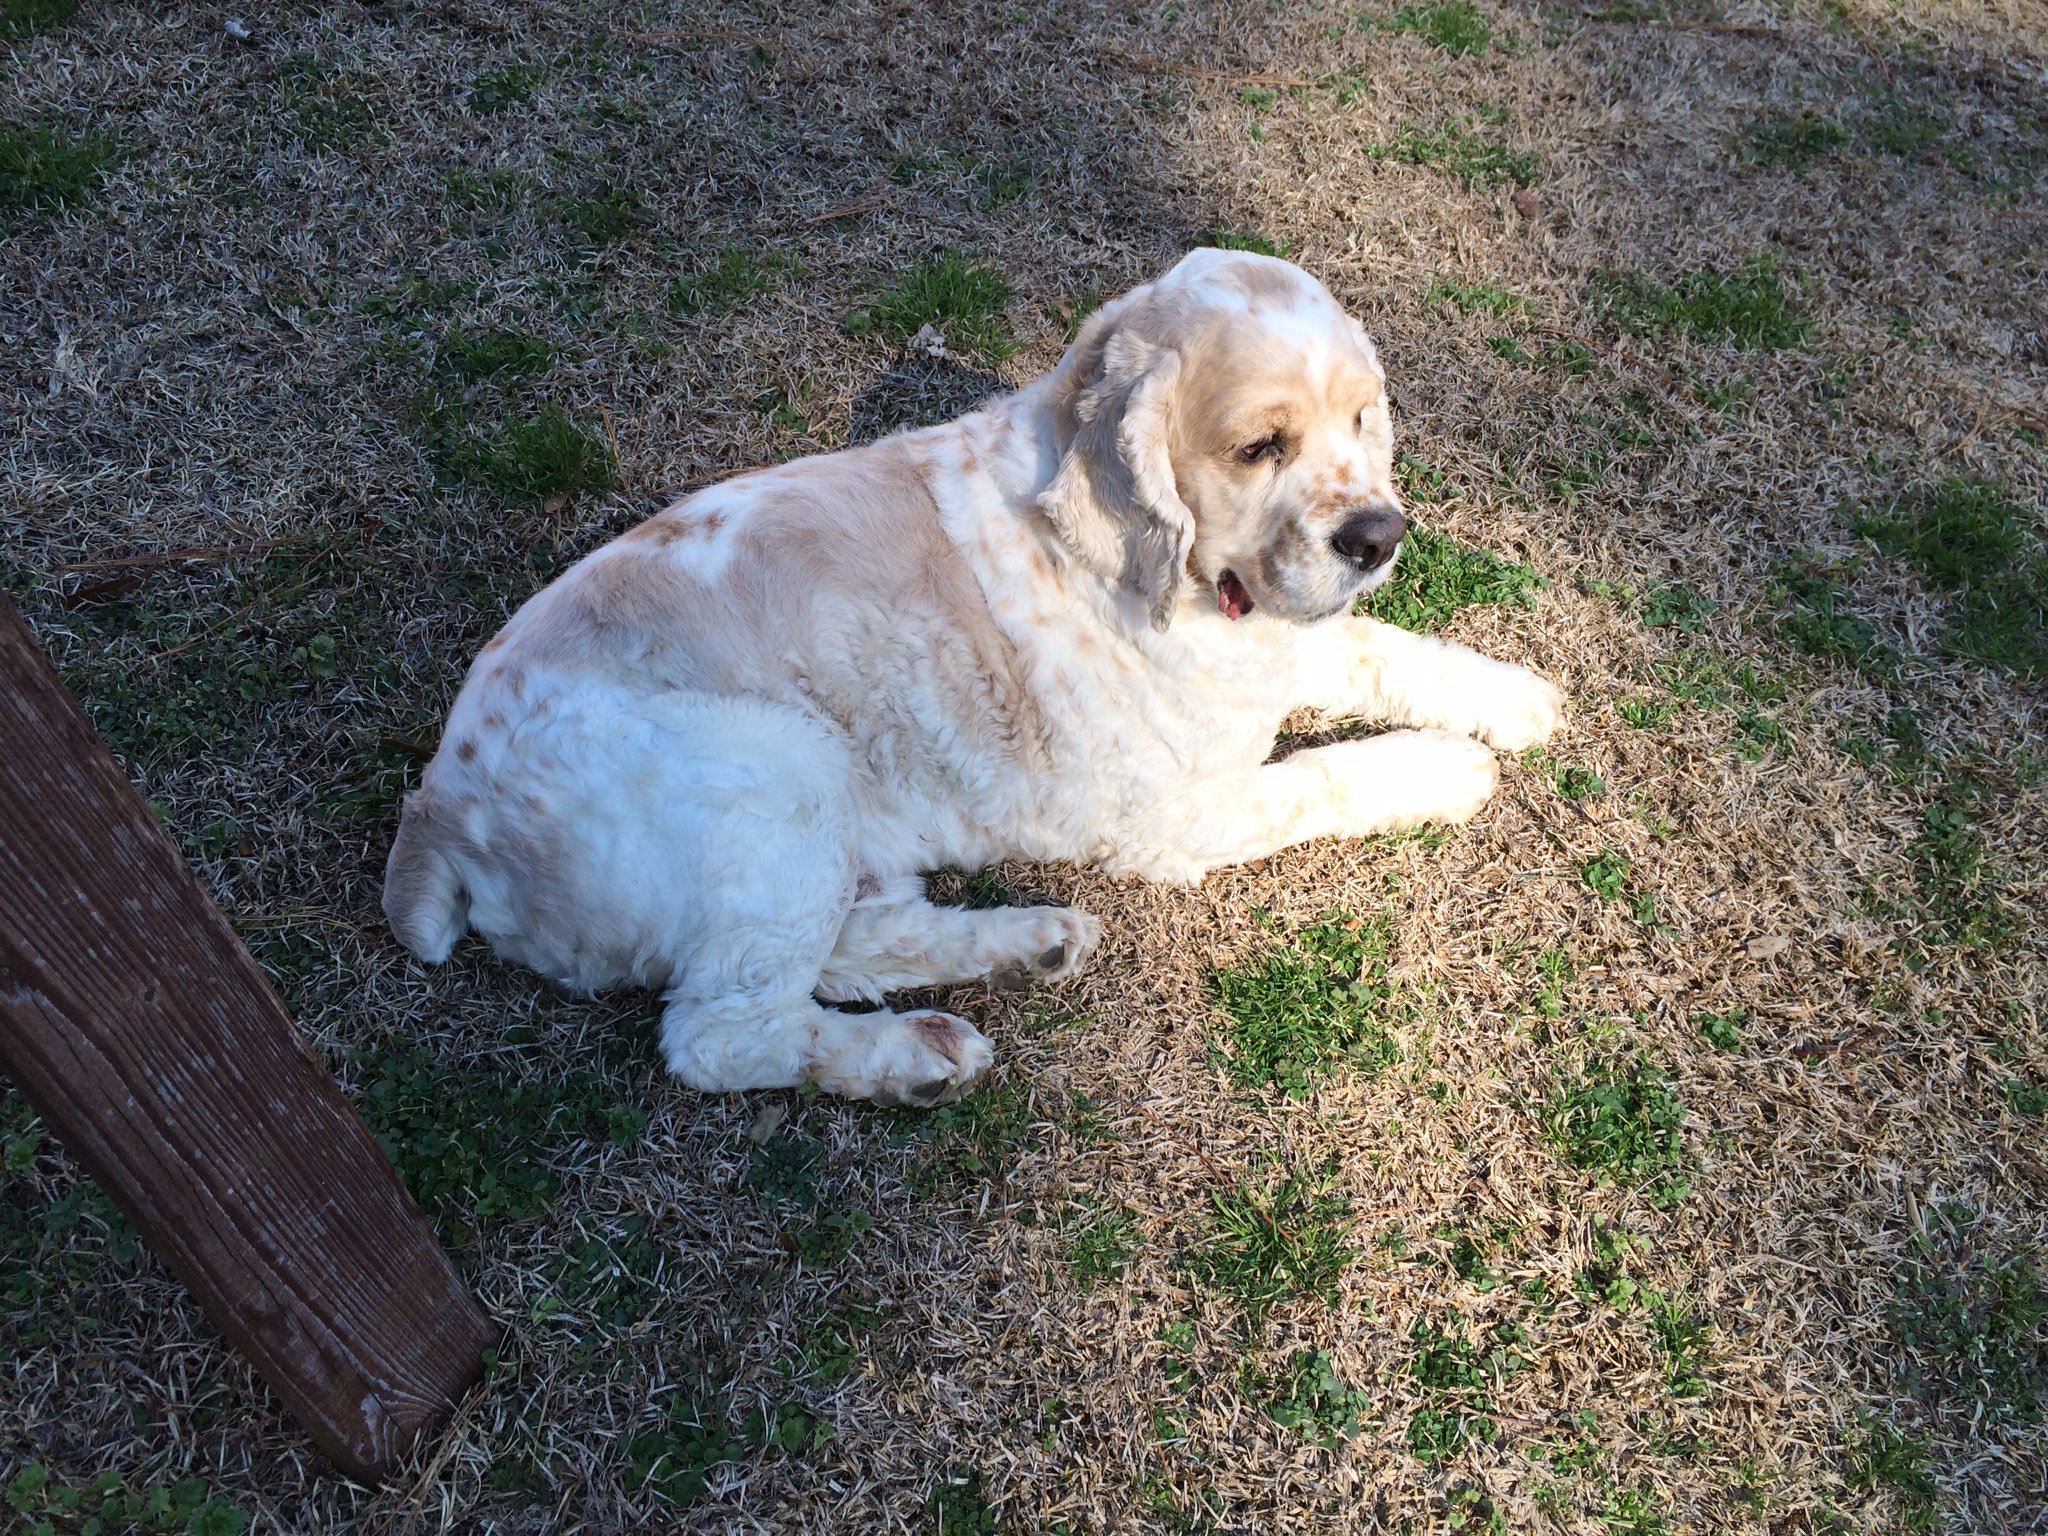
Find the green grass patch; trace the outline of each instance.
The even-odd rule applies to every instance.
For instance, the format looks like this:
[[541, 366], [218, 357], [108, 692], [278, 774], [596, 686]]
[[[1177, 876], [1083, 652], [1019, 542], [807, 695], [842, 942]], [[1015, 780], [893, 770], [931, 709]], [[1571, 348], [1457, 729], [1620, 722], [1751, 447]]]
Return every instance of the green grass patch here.
[[637, 1138], [646, 1117], [620, 1103], [617, 1084], [590, 1074], [575, 1074], [554, 1084], [508, 1072], [455, 1067], [417, 1048], [351, 1054], [355, 1103], [409, 1189], [452, 1244], [465, 1243], [476, 1230], [536, 1219], [548, 1210], [559, 1189], [549, 1158], [566, 1146], [604, 1141], [627, 1147]]
[[644, 194], [631, 184], [613, 181], [602, 184], [588, 193], [560, 198], [552, 206], [553, 221], [578, 243], [593, 248], [621, 243], [636, 234], [649, 220]]
[[1662, 1072], [1644, 1060], [1596, 1063], [1580, 1078], [1562, 1085], [1544, 1113], [1545, 1130], [1562, 1159], [1570, 1166], [1594, 1175], [1600, 1180], [1639, 1190], [1660, 1207], [1672, 1207], [1690, 1193], [1689, 1165], [1682, 1139], [1683, 1103]]
[[1611, 1536], [1670, 1536], [1672, 1528], [1665, 1512], [1665, 1500], [1654, 1490], [1646, 1488], [1615, 1489], [1608, 1490], [1598, 1512], [1598, 1517]]
[[776, 253], [733, 244], [672, 283], [667, 292], [667, 304], [671, 312], [681, 315], [729, 313], [771, 289], [797, 270], [795, 262]]
[[2048, 1117], [2048, 1088], [2020, 1078], [2010, 1078], [2003, 1084], [2007, 1109], [2016, 1116], [2037, 1119]]
[[1882, 153], [1901, 159], [1918, 159], [1941, 147], [1950, 139], [1953, 129], [1945, 119], [1904, 98], [1892, 97], [1883, 101], [1863, 125], [1864, 137], [1872, 147]]
[[922, 264], [904, 275], [895, 288], [847, 319], [848, 328], [857, 335], [872, 330], [899, 342], [907, 341], [928, 323], [943, 336], [949, 349], [989, 364], [1003, 360], [1017, 349], [1004, 312], [1012, 294], [1007, 280], [992, 266], [951, 254]]
[[1667, 1389], [1673, 1397], [1688, 1398], [1704, 1395], [1708, 1386], [1701, 1372], [1706, 1350], [1706, 1325], [1690, 1302], [1658, 1291], [1643, 1292], [1644, 1313], [1659, 1352]]
[[1739, 1011], [1728, 1014], [1703, 1014], [1695, 1020], [1696, 1031], [1716, 1049], [1728, 1054], [1740, 1054], [1742, 1049], [1740, 1030], [1749, 1018], [1748, 1012]]
[[1679, 581], [1654, 584], [1644, 590], [1639, 600], [1638, 613], [1642, 622], [1649, 628], [1672, 628], [1690, 634], [1704, 634], [1717, 607], [1716, 603], [1690, 583]]
[[284, 110], [281, 125], [286, 135], [311, 152], [338, 150], [378, 143], [386, 136], [379, 120], [379, 108], [366, 81], [302, 52], [287, 59], [278, 67]]
[[141, 1238], [96, 1183], [82, 1178], [55, 1184], [29, 1177], [43, 1149], [43, 1133], [23, 1097], [10, 1089], [0, 1088], [0, 1134], [5, 1136], [4, 1172], [0, 1172], [0, 1346], [22, 1351], [49, 1344], [87, 1322], [102, 1285], [143, 1262]]
[[479, 75], [473, 83], [467, 97], [468, 110], [477, 115], [497, 115], [530, 101], [542, 79], [540, 72], [529, 66], [514, 65]]
[[1889, 1322], [1904, 1352], [1907, 1383], [1922, 1397], [1958, 1404], [1998, 1421], [2027, 1425], [2041, 1423], [2048, 1390], [2048, 1292], [2034, 1252], [1989, 1253], [1983, 1222], [1969, 1209], [1952, 1205], [1938, 1209], [1915, 1235], [1899, 1273]]
[[31, 216], [82, 202], [103, 174], [120, 160], [121, 152], [114, 140], [47, 125], [0, 128], [0, 229]]
[[1571, 376], [1579, 376], [1592, 372], [1595, 361], [1592, 351], [1578, 342], [1563, 340], [1539, 343], [1530, 338], [1504, 334], [1488, 338], [1488, 348], [1503, 360]]
[[1559, 794], [1567, 800], [1581, 801], [1603, 795], [1607, 787], [1603, 778], [1591, 769], [1578, 765], [1561, 765], [1555, 774], [1554, 782]]
[[1636, 729], [1647, 730], [1661, 729], [1670, 722], [1675, 712], [1674, 706], [1669, 701], [1643, 698], [1617, 700], [1616, 712], [1623, 722]]
[[948, 1469], [927, 1496], [925, 1533], [929, 1536], [997, 1536], [1001, 1528], [997, 1513], [986, 1497], [979, 1471]]
[[1218, 971], [1210, 979], [1217, 1008], [1229, 1021], [1223, 1033], [1222, 1063], [1235, 1084], [1249, 1090], [1273, 1089], [1295, 1098], [1322, 1083], [1341, 1063], [1374, 1073], [1394, 1063], [1400, 1053], [1383, 1020], [1392, 990], [1385, 978], [1392, 938], [1392, 921], [1384, 915], [1362, 922], [1335, 912], [1290, 941], [1277, 941], [1242, 967]]
[[1782, 683], [1759, 671], [1753, 663], [1732, 664], [1724, 657], [1702, 648], [1680, 651], [1653, 664], [1653, 674], [1674, 700], [1700, 710], [1714, 710], [1746, 702], [1759, 705], [1773, 705], [1784, 701], [1786, 690]]
[[54, 31], [71, 22], [79, 7], [79, 0], [0, 0], [0, 38], [27, 36]]
[[470, 332], [458, 326], [448, 329], [437, 348], [434, 365], [435, 373], [466, 383], [495, 379], [527, 379], [545, 373], [554, 361], [555, 349], [544, 340], [513, 330]]
[[1409, 1338], [1418, 1348], [1408, 1372], [1423, 1394], [1425, 1402], [1411, 1414], [1407, 1437], [1410, 1450], [1423, 1463], [1433, 1465], [1452, 1459], [1472, 1443], [1492, 1443], [1499, 1431], [1493, 1415], [1493, 1395], [1500, 1384], [1526, 1368], [1528, 1361], [1516, 1347], [1525, 1341], [1518, 1325], [1500, 1322], [1473, 1342], [1460, 1332], [1446, 1331], [1418, 1319]]
[[846, 1306], [829, 1315], [806, 1332], [799, 1350], [798, 1370], [822, 1386], [831, 1387], [846, 1379], [858, 1364], [870, 1338], [881, 1329], [886, 1319], [884, 1313], [856, 1306]]
[[1586, 766], [1561, 763], [1543, 748], [1533, 748], [1524, 754], [1523, 764], [1533, 772], [1548, 777], [1561, 798], [1576, 802], [1598, 798], [1606, 793], [1608, 786], [1599, 774]]
[[1351, 1388], [1339, 1379], [1328, 1352], [1303, 1349], [1293, 1354], [1277, 1380], [1269, 1384], [1268, 1416], [1284, 1427], [1299, 1432], [1311, 1442], [1327, 1450], [1335, 1450], [1357, 1435], [1372, 1408], [1371, 1394]]
[[2048, 674], [2048, 550], [2044, 550], [2039, 513], [1991, 482], [1954, 477], [1882, 514], [1864, 514], [1853, 528], [1888, 555], [1906, 561], [1932, 588], [1950, 595], [1944, 650], [1953, 657], [2033, 678]]
[[922, 1153], [908, 1175], [908, 1183], [919, 1193], [931, 1195], [963, 1182], [1001, 1180], [1034, 1132], [1028, 1087], [1015, 1078], [1005, 1078], [956, 1102], [927, 1110], [892, 1110], [895, 1143], [915, 1145]]
[[1492, 39], [1491, 28], [1483, 12], [1468, 0], [1438, 0], [1438, 3], [1402, 6], [1386, 23], [1386, 31], [1413, 36], [1454, 56], [1483, 54]]
[[1539, 1015], [1548, 1020], [1557, 1020], [1563, 1017], [1567, 990], [1576, 977], [1576, 970], [1567, 951], [1556, 948], [1546, 948], [1537, 955], [1535, 965], [1538, 986], [1532, 1003]]
[[1780, 600], [1789, 604], [1789, 609], [1777, 622], [1777, 630], [1794, 649], [1817, 658], [1836, 661], [1881, 676], [1894, 676], [1901, 666], [1897, 654], [1880, 639], [1873, 625], [1850, 609], [1853, 593], [1839, 578], [1843, 570], [1806, 557], [1789, 563], [1778, 572], [1772, 587]]
[[672, 1505], [687, 1509], [709, 1489], [711, 1475], [721, 1466], [769, 1449], [795, 1453], [819, 1447], [832, 1437], [832, 1429], [795, 1404], [769, 1406], [737, 1425], [723, 1401], [696, 1402], [671, 1396], [652, 1425], [629, 1436], [624, 1444], [629, 1486], [660, 1495]]
[[533, 1299], [531, 1313], [536, 1320], [566, 1312], [603, 1328], [620, 1331], [631, 1327], [643, 1314], [656, 1289], [653, 1283], [668, 1256], [666, 1250], [648, 1235], [646, 1218], [636, 1214], [620, 1219], [613, 1230], [570, 1238], [540, 1266], [546, 1281], [545, 1293]]
[[1279, 258], [1286, 255], [1286, 244], [1255, 230], [1231, 229], [1221, 226], [1212, 226], [1199, 236], [1199, 243], [1214, 248], [1249, 252]]
[[1547, 583], [1532, 567], [1480, 550], [1462, 547], [1446, 535], [1411, 527], [1403, 542], [1393, 576], [1377, 591], [1361, 602], [1359, 612], [1416, 632], [1441, 630], [1461, 608], [1478, 605], [1534, 606], [1535, 596]]
[[1787, 170], [1803, 175], [1819, 158], [1849, 146], [1853, 136], [1845, 125], [1805, 108], [1797, 113], [1772, 113], [1757, 121], [1746, 133], [1745, 157], [1763, 168]]
[[1299, 1296], [1334, 1302], [1339, 1279], [1354, 1257], [1348, 1238], [1351, 1224], [1347, 1200], [1332, 1191], [1330, 1174], [1294, 1168], [1263, 1184], [1240, 1181], [1212, 1193], [1211, 1225], [1186, 1265], [1195, 1278], [1242, 1308], [1253, 1327], [1261, 1327], [1275, 1306]]
[[61, 1531], [90, 1536], [119, 1532], [131, 1536], [241, 1536], [251, 1519], [239, 1503], [211, 1496], [204, 1480], [189, 1476], [167, 1482], [151, 1481], [132, 1489], [118, 1472], [104, 1471], [76, 1484], [56, 1477], [41, 1463], [22, 1465], [5, 1486], [5, 1502], [25, 1523], [19, 1528], [34, 1536]]
[[752, 1150], [741, 1182], [756, 1192], [769, 1207], [813, 1208], [820, 1203], [820, 1166], [823, 1160], [823, 1148], [809, 1137], [775, 1136]]
[[1122, 1275], [1144, 1245], [1134, 1214], [1125, 1209], [1099, 1210], [1083, 1207], [1077, 1209], [1073, 1223], [1063, 1232], [1069, 1262], [1080, 1290], [1087, 1292]]
[[1370, 157], [1433, 169], [1458, 179], [1469, 187], [1490, 188], [1510, 184], [1526, 187], [1536, 182], [1541, 170], [1540, 157], [1533, 152], [1516, 152], [1483, 137], [1454, 119], [1431, 128], [1404, 121], [1390, 142], [1372, 145], [1368, 150]]
[[1630, 871], [1630, 863], [1625, 856], [1611, 849], [1604, 849], [1601, 853], [1582, 861], [1579, 872], [1582, 880], [1605, 904], [1621, 900], [1624, 895]]
[[1797, 312], [1793, 297], [1770, 260], [1756, 258], [1729, 272], [1701, 271], [1684, 274], [1668, 285], [1643, 274], [1610, 272], [1597, 275], [1590, 292], [1596, 314], [1623, 330], [1649, 338], [1684, 334], [1706, 342], [1724, 342], [1742, 350], [1800, 347], [1811, 333], [1811, 323]]
[[526, 178], [516, 170], [505, 168], [477, 171], [462, 167], [445, 170], [441, 178], [450, 205], [461, 212], [471, 214], [502, 211], [518, 200], [526, 185]]
[[1923, 829], [1910, 849], [1922, 932], [1921, 946], [1970, 951], [1994, 951], [2013, 937], [2014, 921], [1997, 897], [2004, 879], [1975, 825], [1975, 792], [1968, 783], [1952, 779], [1923, 814]]
[[1935, 1531], [1939, 1509], [1939, 1489], [1930, 1471], [1930, 1452], [1925, 1442], [1881, 1422], [1870, 1422], [1861, 1435], [1844, 1447], [1845, 1475], [1850, 1487], [1863, 1491], [1889, 1491], [1895, 1499], [1904, 1529], [1915, 1534]]
[[437, 402], [426, 411], [424, 424], [429, 455], [442, 475], [452, 482], [473, 486], [505, 501], [542, 503], [557, 495], [606, 492], [617, 487], [616, 463], [607, 441], [551, 403], [532, 415], [509, 413], [495, 423], [479, 425], [465, 409]]
[[1464, 314], [1483, 313], [1497, 319], [1527, 311], [1527, 300], [1495, 286], [1484, 284], [1455, 284], [1439, 278], [1427, 287], [1422, 295], [1424, 303], [1447, 303]]

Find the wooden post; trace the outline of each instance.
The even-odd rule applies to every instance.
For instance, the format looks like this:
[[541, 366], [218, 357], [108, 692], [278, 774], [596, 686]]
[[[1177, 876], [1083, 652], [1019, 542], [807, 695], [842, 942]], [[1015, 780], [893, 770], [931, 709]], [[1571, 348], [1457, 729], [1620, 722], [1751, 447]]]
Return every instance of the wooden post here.
[[495, 1329], [469, 1296], [395, 1171], [165, 832], [76, 707], [11, 602], [0, 591], [0, 1062], [56, 1136], [116, 1202], [328, 1457], [356, 1478], [377, 1479], [479, 1378]]

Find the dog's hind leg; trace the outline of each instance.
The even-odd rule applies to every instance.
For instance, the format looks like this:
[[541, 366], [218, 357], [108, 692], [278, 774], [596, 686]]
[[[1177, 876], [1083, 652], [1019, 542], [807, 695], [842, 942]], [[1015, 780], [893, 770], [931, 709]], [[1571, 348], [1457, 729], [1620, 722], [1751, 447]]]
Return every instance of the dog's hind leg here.
[[962, 1093], [992, 1061], [993, 1047], [968, 1021], [934, 1011], [845, 1013], [820, 1006], [813, 993], [858, 895], [852, 853], [854, 807], [842, 755], [809, 725], [765, 718], [725, 734], [719, 789], [694, 787], [675, 822], [685, 830], [663, 853], [705, 873], [681, 905], [668, 965], [661, 1044], [670, 1069], [693, 1087], [714, 1092], [816, 1084], [831, 1093], [892, 1103], [933, 1104]]
[[921, 881], [905, 879], [859, 901], [848, 912], [819, 978], [816, 995], [831, 1001], [879, 1001], [886, 992], [989, 978], [999, 987], [1020, 988], [1036, 980], [1061, 980], [1077, 971], [1098, 943], [1100, 928], [1095, 917], [1068, 907], [1017, 907], [976, 910], [936, 906], [923, 898]]
[[811, 1082], [831, 1093], [889, 1104], [932, 1105], [960, 1096], [993, 1061], [993, 1045], [967, 1021], [938, 1011], [845, 1013], [823, 1007], [811, 996], [768, 998], [747, 994], [705, 999], [682, 989], [670, 993], [662, 1027], [662, 1045], [671, 1070], [693, 1087], [709, 1092], [792, 1087]]
[[[812, 846], [806, 880], [747, 881], [736, 877], [705, 889], [704, 898], [716, 908], [707, 936], [676, 972], [667, 993], [660, 1041], [670, 1069], [692, 1086], [708, 1092], [795, 1087], [808, 1082], [845, 1097], [928, 1106], [964, 1092], [994, 1058], [992, 1044], [965, 1020], [936, 1011], [847, 1013], [823, 1007], [812, 994], [847, 907], [818, 889], [834, 890], [829, 849]], [[805, 870], [774, 857], [794, 850], [770, 846], [790, 837], [763, 826], [754, 851], [774, 861], [758, 869]]]

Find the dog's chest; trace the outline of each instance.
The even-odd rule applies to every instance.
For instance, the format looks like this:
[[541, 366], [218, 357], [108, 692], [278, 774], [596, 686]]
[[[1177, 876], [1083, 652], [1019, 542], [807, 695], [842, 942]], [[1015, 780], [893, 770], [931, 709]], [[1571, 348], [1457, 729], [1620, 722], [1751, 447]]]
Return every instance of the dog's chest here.
[[1031, 670], [1056, 761], [1093, 796], [1112, 788], [1108, 803], [1149, 801], [1174, 784], [1260, 763], [1269, 755], [1279, 725], [1289, 711], [1295, 662], [1285, 635], [1225, 631], [1220, 615], [1214, 625], [1201, 618], [1153, 641], [1135, 641], [1124, 635], [1082, 630], [1057, 633], [1038, 646]]

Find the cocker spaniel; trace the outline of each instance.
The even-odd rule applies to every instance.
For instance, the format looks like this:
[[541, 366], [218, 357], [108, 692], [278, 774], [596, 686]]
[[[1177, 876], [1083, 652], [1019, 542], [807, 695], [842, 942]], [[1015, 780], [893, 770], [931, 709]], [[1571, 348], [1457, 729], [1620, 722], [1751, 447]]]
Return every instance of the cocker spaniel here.
[[[1207, 248], [1090, 317], [1054, 372], [956, 421], [742, 475], [683, 499], [582, 560], [518, 611], [475, 661], [420, 788], [408, 797], [386, 873], [384, 911], [402, 943], [436, 963], [472, 928], [501, 955], [578, 990], [632, 984], [664, 992], [663, 1051], [674, 1073], [707, 1092], [814, 1084], [839, 1095], [927, 1105], [960, 1093], [992, 1062], [991, 1042], [966, 1020], [940, 1011], [842, 1011], [827, 1005], [987, 976], [1012, 984], [1071, 975], [1098, 943], [1098, 920], [1070, 907], [963, 910], [926, 901], [922, 873], [1007, 859], [1074, 861], [1176, 883], [1313, 838], [1359, 836], [1474, 815], [1497, 783], [1494, 753], [1542, 742], [1561, 721], [1562, 695], [1533, 672], [1354, 614], [1355, 600], [1389, 578], [1403, 537], [1384, 375], [1371, 339], [1318, 282], [1291, 263]], [[1282, 719], [1301, 705], [1400, 727], [1269, 761]]]

